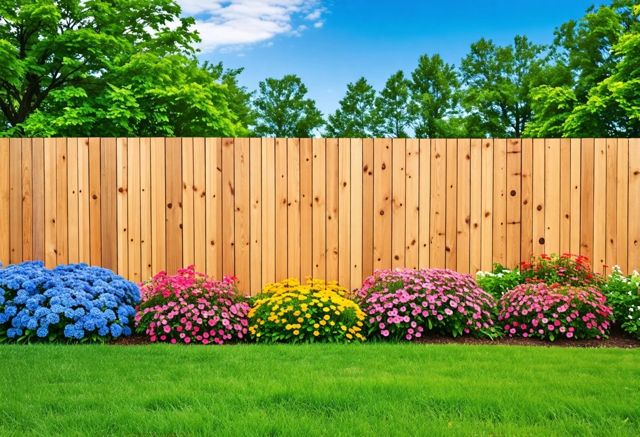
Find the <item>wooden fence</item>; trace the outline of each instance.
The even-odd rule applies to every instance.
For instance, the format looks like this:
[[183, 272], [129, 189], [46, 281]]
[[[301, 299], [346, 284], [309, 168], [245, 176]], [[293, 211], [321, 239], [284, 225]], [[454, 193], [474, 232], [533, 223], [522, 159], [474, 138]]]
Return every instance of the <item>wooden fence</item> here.
[[640, 267], [640, 139], [425, 139], [380, 139], [67, 138], [35, 139], [0, 139], [0, 261], [5, 264], [32, 259], [43, 259], [48, 266], [64, 263], [84, 262], [107, 267], [137, 282], [157, 272], [194, 264], [211, 275], [236, 274], [245, 293], [257, 292], [264, 283], [284, 278], [312, 276], [337, 280], [353, 289], [377, 267], [445, 267], [467, 272], [490, 268], [494, 261], [513, 267], [539, 253], [581, 253], [594, 260], [595, 271], [602, 271], [602, 266], [618, 264], [626, 271]]

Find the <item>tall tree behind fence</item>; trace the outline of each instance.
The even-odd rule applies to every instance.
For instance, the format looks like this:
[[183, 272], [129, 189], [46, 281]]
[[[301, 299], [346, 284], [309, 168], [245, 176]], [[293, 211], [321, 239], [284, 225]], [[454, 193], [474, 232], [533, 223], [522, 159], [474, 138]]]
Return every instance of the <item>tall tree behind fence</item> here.
[[156, 272], [190, 265], [217, 277], [227, 274], [238, 276], [241, 290], [256, 293], [264, 283], [284, 278], [313, 276], [335, 280], [355, 289], [375, 269], [393, 267], [445, 267], [465, 272], [489, 269], [495, 261], [512, 267], [541, 253], [582, 253], [593, 260], [596, 272], [617, 263], [626, 271], [640, 267], [640, 139], [425, 139], [374, 139], [71, 138], [35, 139], [0, 139], [0, 261], [4, 264], [39, 258], [49, 266], [65, 263], [85, 262], [110, 268], [135, 281], [145, 280]]

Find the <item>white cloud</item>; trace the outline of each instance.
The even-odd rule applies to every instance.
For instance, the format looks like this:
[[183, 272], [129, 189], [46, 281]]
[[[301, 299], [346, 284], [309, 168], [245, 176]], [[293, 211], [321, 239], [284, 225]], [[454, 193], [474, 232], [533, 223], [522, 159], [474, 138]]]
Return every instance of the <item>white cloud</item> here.
[[202, 39], [200, 47], [205, 53], [221, 49], [226, 49], [268, 41], [279, 35], [298, 35], [309, 27], [306, 23], [320, 29], [324, 23], [322, 19], [324, 9], [319, 6], [320, 0], [188, 0], [177, 0], [183, 10], [183, 14], [196, 17], [196, 27]]

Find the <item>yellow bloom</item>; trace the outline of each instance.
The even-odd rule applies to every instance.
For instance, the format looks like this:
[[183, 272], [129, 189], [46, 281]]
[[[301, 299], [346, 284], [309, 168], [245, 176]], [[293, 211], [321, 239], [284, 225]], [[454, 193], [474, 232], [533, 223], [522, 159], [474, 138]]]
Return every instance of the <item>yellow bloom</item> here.
[[330, 318], [330, 316], [328, 315], [324, 315], [323, 319], [325, 320], [329, 320]]
[[318, 332], [317, 330], [313, 332], [314, 337], [315, 336], [319, 336], [320, 335], [319, 330]]
[[341, 330], [346, 331], [347, 329], [348, 328], [344, 325], [341, 325], [340, 328]]
[[304, 319], [305, 318], [299, 317], [297, 320], [298, 323], [303, 323]]
[[297, 336], [298, 334], [299, 336], [299, 330], [295, 330], [294, 329], [293, 334]]
[[348, 339], [352, 339], [353, 338], [352, 334], [348, 333], [347, 332], [346, 336]]
[[318, 329], [320, 325], [317, 323], [316, 323], [312, 326], [317, 329]]
[[320, 325], [324, 326], [326, 325], [326, 321], [324, 320], [320, 320]]

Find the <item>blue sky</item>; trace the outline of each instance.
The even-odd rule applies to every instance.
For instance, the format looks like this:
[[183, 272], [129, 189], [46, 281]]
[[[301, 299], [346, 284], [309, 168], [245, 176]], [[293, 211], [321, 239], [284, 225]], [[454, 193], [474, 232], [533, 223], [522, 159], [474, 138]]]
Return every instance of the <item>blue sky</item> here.
[[525, 34], [537, 43], [550, 43], [553, 37], [553, 30], [563, 22], [580, 17], [591, 4], [607, 3], [600, 0], [490, 0], [411, 1], [405, 0], [386, 1], [367, 0], [178, 0], [187, 15], [195, 16], [203, 39], [201, 59], [222, 62], [229, 67], [246, 67], [240, 82], [253, 90], [261, 79], [292, 73], [299, 75], [308, 87], [310, 96], [316, 100], [321, 111], [326, 114], [335, 110], [346, 89], [346, 84], [364, 76], [379, 90], [391, 74], [400, 69], [408, 73], [414, 68], [420, 55], [439, 53], [447, 62], [457, 64], [467, 52], [470, 44], [482, 37], [490, 38], [499, 44], [508, 44], [516, 34]]

